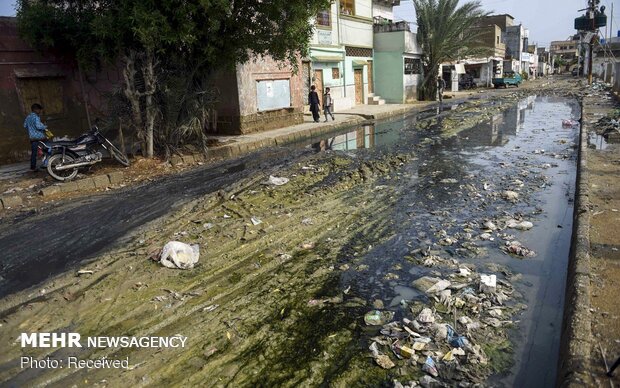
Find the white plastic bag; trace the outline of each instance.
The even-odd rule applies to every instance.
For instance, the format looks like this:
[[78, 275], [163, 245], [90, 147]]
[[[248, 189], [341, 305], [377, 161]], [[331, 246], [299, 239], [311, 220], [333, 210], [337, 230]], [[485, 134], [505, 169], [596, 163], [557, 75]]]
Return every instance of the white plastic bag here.
[[199, 245], [190, 245], [176, 241], [169, 241], [163, 248], [160, 256], [160, 260], [163, 265], [168, 268], [192, 269], [199, 259]]

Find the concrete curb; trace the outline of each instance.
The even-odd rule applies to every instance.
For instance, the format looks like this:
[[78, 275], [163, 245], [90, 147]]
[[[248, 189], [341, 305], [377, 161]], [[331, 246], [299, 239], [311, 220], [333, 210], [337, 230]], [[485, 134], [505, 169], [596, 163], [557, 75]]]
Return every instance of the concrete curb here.
[[[358, 125], [360, 125], [370, 120], [379, 120], [413, 113], [420, 110], [421, 106], [412, 106], [396, 109], [391, 111], [378, 113], [370, 115], [356, 114], [350, 114], [358, 117], [325, 125], [288, 132], [280, 135], [236, 143], [228, 144], [213, 148], [208, 150], [208, 160], [216, 160], [239, 156], [261, 148], [284, 145], [313, 139], [320, 140], [323, 136], [332, 134], [341, 130]], [[180, 164], [181, 160], [185, 163], [185, 156], [175, 158], [174, 163], [171, 159], [173, 165]]]
[[574, 387], [593, 386], [594, 382], [590, 373], [592, 340], [591, 321], [590, 254], [590, 241], [589, 236], [590, 220], [589, 183], [587, 167], [588, 133], [584, 115], [586, 102], [584, 98], [581, 112], [582, 122], [580, 134], [573, 233], [567, 278], [564, 312], [557, 383], [557, 387]]

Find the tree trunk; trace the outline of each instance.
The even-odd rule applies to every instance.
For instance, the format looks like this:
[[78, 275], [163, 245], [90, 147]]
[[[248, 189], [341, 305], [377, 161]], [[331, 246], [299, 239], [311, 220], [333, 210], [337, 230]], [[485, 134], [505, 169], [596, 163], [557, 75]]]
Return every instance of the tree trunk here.
[[[140, 94], [136, 87], [136, 53], [132, 50], [129, 54], [124, 56], [125, 67], [123, 70], [123, 75], [125, 84], [124, 93], [130, 103], [134, 128], [137, 136], [142, 142], [144, 138], [143, 133], [143, 127], [142, 114], [140, 106]], [[144, 155], [144, 147], [141, 147], [143, 152]]]
[[145, 83], [145, 88], [146, 118], [145, 128], [146, 136], [147, 157], [153, 157], [154, 153], [154, 125], [156, 113], [155, 105], [153, 101], [153, 96], [156, 90], [156, 81], [155, 70], [156, 62], [152, 49], [147, 49], [144, 62], [142, 66], [142, 70]]
[[436, 99], [437, 95], [437, 87], [438, 67], [437, 63], [432, 65], [424, 68], [424, 77], [421, 88], [422, 99], [428, 101]]

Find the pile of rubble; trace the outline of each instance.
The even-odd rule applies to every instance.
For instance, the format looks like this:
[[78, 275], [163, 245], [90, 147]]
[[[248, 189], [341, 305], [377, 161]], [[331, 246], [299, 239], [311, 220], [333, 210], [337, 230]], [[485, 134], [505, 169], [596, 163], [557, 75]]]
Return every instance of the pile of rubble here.
[[[484, 381], [492, 370], [485, 349], [493, 349], [505, 341], [504, 333], [495, 329], [515, 324], [510, 318], [522, 306], [509, 302], [515, 290], [507, 280], [499, 279], [497, 274], [478, 274], [469, 266], [457, 266], [455, 260], [435, 258], [434, 263], [452, 264], [456, 269], [446, 277], [423, 276], [413, 281], [413, 286], [424, 293], [431, 302], [432, 309], [420, 302], [412, 302], [400, 320], [392, 321], [395, 312], [376, 310], [369, 311], [363, 319], [368, 326], [381, 326], [380, 335], [371, 338], [370, 352], [377, 365], [385, 369], [400, 368], [400, 375], [419, 376], [417, 381], [411, 381], [407, 386], [456, 386], [467, 387]], [[394, 386], [403, 386], [396, 381]]]

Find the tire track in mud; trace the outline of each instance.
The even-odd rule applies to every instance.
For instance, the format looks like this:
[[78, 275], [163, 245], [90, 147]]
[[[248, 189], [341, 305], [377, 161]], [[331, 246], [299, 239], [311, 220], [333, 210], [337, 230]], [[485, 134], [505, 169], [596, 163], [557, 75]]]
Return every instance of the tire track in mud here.
[[[275, 342], [273, 330], [280, 334], [299, 326], [294, 311], [307, 308], [305, 304], [315, 291], [321, 288], [331, 275], [328, 264], [335, 261], [344, 242], [327, 241], [328, 236], [375, 235], [388, 226], [378, 216], [374, 222], [357, 225], [358, 221], [387, 212], [389, 201], [368, 201], [366, 205], [351, 207], [348, 201], [368, 198], [369, 182], [356, 186], [351, 183], [363, 182], [354, 172], [353, 179], [345, 176], [337, 186], [326, 186], [324, 190], [313, 190], [310, 199], [297, 197], [296, 189], [285, 195], [274, 194], [274, 190], [266, 189], [265, 204], [244, 202], [244, 193], [238, 194], [235, 201], [226, 201], [225, 206], [250, 213], [259, 213], [270, 234], [277, 236], [267, 243], [259, 236], [240, 245], [237, 238], [211, 248], [207, 241], [206, 263], [191, 273], [168, 272], [153, 264], [145, 266], [144, 259], [145, 249], [135, 242], [137, 257], [130, 252], [123, 253], [121, 259], [110, 256], [103, 260], [115, 260], [106, 279], [84, 293], [81, 301], [64, 300], [59, 294], [42, 304], [37, 314], [39, 318], [51, 317], [60, 305], [79, 305], [48, 321], [45, 329], [51, 331], [69, 326], [85, 335], [131, 333], [135, 335], [172, 335], [180, 332], [192, 338], [210, 337], [211, 343], [221, 343], [223, 358], [213, 360], [208, 368], [198, 373], [192, 368], [192, 378], [197, 382], [207, 376], [219, 375], [242, 382], [256, 377], [232, 373], [240, 363], [253, 364], [260, 358], [247, 357], [253, 347], [258, 346], [252, 353], [281, 348], [289, 337], [285, 335]], [[180, 383], [183, 379], [181, 371], [194, 358], [204, 358], [205, 339], [179, 355], [165, 350], [158, 354], [145, 349], [132, 353], [132, 364], [147, 361], [145, 366], [123, 374], [122, 381], [146, 371], [153, 380]], [[199, 226], [186, 218], [221, 217], [224, 206], [212, 208], [218, 198], [213, 196], [208, 200], [198, 201], [161, 224], [166, 226], [147, 233], [141, 237], [150, 242], [161, 242], [161, 235], [174, 235], [175, 231], [190, 229], [189, 235], [193, 236], [192, 227]], [[21, 375], [11, 367], [18, 359], [2, 357], [0, 378], [10, 383], [44, 381], [64, 384], [78, 381], [83, 373], [69, 370], [48, 372], [31, 380], [32, 376]], [[201, 295], [181, 300], [169, 309], [163, 307], [153, 310], [153, 299], [164, 287], [184, 296], [198, 289]], [[237, 315], [244, 317], [237, 332], [257, 330], [250, 341], [237, 342], [237, 333], [231, 342], [224, 333], [236, 333], [226, 322], [235, 321]], [[290, 213], [310, 213], [315, 222], [300, 233], [299, 218], [272, 211], [282, 207], [281, 198], [287, 201], [284, 207]], [[8, 319], [22, 330], [34, 330], [33, 322], [26, 312], [20, 322], [23, 311], [18, 311]], [[136, 291], [127, 284], [120, 286], [118, 282], [129, 277], [135, 282], [149, 285]], [[309, 251], [299, 250], [299, 245], [307, 241], [310, 234], [318, 245]], [[270, 365], [285, 365], [286, 359], [277, 363], [272, 362], [252, 368], [268, 368], [276, 381], [280, 378]], [[119, 300], [98, 294], [100, 290], [113, 289], [120, 294]], [[292, 258], [281, 263], [275, 252], [297, 252]], [[66, 287], [65, 295], [78, 294], [81, 286], [78, 279], [75, 285]], [[99, 374], [112, 383], [116, 379], [103, 372], [90, 371], [90, 382]], [[256, 257], [262, 253], [265, 261], [258, 268], [253, 268]], [[207, 305], [221, 305], [211, 314], [202, 311]], [[239, 229], [245, 220], [235, 220], [229, 227]], [[107, 352], [93, 351], [88, 357], [99, 357]], [[256, 300], [270, 300], [274, 305], [256, 304]], [[296, 290], [297, 295], [291, 299], [286, 290]], [[234, 273], [240, 273], [238, 281], [230, 281]], [[307, 334], [298, 338], [301, 344], [308, 339]], [[313, 363], [313, 352], [306, 362]], [[11, 342], [4, 334], [1, 341]], [[321, 309], [325, 319], [331, 316]], [[259, 345], [268, 342], [270, 346], [265, 348]], [[308, 324], [300, 326], [312, 331]], [[116, 356], [126, 356], [122, 350]], [[332, 212], [323, 212], [326, 206]], [[304, 381], [313, 376], [303, 376]], [[319, 374], [313, 378], [324, 378]]]
[[162, 178], [150, 183], [105, 195], [93, 197], [60, 205], [48, 212], [23, 219], [18, 219], [0, 226], [0, 246], [3, 252], [3, 262], [0, 268], [0, 298], [25, 289], [62, 272], [90, 258], [123, 244], [131, 234], [146, 224], [175, 210], [188, 201], [221, 190], [260, 171], [276, 171], [304, 152], [299, 151], [286, 155], [290, 150], [268, 150], [209, 167], [205, 167], [177, 176]]

